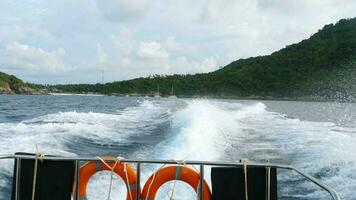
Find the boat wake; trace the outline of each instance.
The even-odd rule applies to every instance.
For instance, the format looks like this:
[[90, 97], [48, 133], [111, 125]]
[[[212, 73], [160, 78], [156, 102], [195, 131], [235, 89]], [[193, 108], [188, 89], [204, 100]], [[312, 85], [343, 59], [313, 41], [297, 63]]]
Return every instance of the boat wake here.
[[[70, 156], [77, 155], [102, 155], [123, 156], [129, 158], [145, 158], [187, 160], [236, 161], [242, 158], [247, 158], [252, 161], [264, 162], [265, 158], [273, 162], [294, 165], [327, 183], [349, 199], [356, 199], [353, 190], [356, 186], [356, 157], [354, 156], [356, 140], [356, 129], [351, 127], [343, 127], [331, 122], [315, 122], [299, 120], [280, 113], [269, 111], [268, 106], [261, 102], [234, 102], [203, 100], [158, 99], [140, 99], [138, 104], [109, 112], [79, 112], [73, 111], [48, 114], [19, 122], [0, 123], [0, 130], [2, 154], [12, 154], [19, 151], [34, 152], [36, 143], [45, 154]], [[280, 179], [279, 196], [283, 199], [319, 199], [327, 195], [294, 174], [281, 172], [278, 177]], [[88, 190], [88, 199], [101, 199], [107, 195], [109, 184], [109, 172], [100, 172], [93, 177], [89, 183]], [[0, 196], [8, 198], [13, 161], [2, 161], [0, 167]], [[116, 176], [113, 188], [112, 199], [124, 198], [127, 190], [122, 186], [123, 182]], [[176, 187], [175, 195], [184, 194], [185, 200], [194, 198], [194, 191], [186, 185], [179, 183]], [[143, 167], [143, 184], [151, 173], [160, 166], [148, 165]], [[166, 199], [173, 184], [166, 184], [158, 193], [159, 199]]]

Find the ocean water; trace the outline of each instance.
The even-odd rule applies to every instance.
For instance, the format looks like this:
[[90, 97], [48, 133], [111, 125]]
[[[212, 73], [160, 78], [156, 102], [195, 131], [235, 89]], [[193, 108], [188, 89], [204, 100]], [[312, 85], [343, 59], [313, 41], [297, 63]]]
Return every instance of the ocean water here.
[[[36, 144], [43, 153], [70, 156], [95, 156], [108, 155], [144, 159], [166, 159], [224, 161], [237, 161], [244, 158], [257, 162], [263, 162], [267, 159], [274, 163], [291, 164], [314, 176], [336, 189], [344, 199], [356, 199], [356, 104], [317, 102], [221, 100], [203, 99], [145, 98], [98, 96], [30, 96], [0, 95], [0, 155], [11, 154], [19, 151], [34, 152]], [[328, 194], [296, 174], [281, 169], [278, 173], [279, 184], [278, 189], [279, 199], [330, 199]], [[88, 186], [88, 199], [106, 199], [110, 181], [110, 172], [99, 172], [91, 179]], [[11, 182], [13, 170], [13, 161], [3, 159], [0, 163], [0, 199], [10, 199]], [[197, 196], [190, 187], [178, 181], [174, 191], [174, 199], [193, 199]], [[116, 176], [114, 181], [111, 199], [125, 199], [126, 193], [122, 180]], [[165, 185], [158, 192], [158, 199], [168, 199], [172, 192], [173, 182]], [[142, 165], [142, 183], [161, 165]], [[209, 169], [207, 169], [205, 178], [209, 180]]]

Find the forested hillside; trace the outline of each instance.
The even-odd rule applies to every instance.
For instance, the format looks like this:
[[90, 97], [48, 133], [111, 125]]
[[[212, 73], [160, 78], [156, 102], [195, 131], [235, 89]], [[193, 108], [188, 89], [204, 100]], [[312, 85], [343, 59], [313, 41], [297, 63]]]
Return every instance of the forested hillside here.
[[190, 75], [178, 75], [162, 76], [156, 75], [148, 77], [102, 84], [55, 85], [50, 88], [65, 92], [82, 93], [91, 92], [109, 94], [153, 95], [159, 84], [161, 95], [169, 95], [173, 84], [176, 96], [200, 96], [234, 98], [293, 98], [326, 99], [355, 98], [356, 94], [356, 18], [351, 19], [344, 19], [335, 24], [330, 24], [325, 26], [320, 30], [309, 38], [298, 43], [290, 45], [270, 55], [237, 60], [231, 63], [219, 70], [210, 73]]
[[24, 93], [29, 94], [35, 91], [33, 88], [25, 83], [20, 79], [12, 75], [9, 75], [5, 73], [1, 72], [0, 73], [0, 94], [3, 93], [16, 93], [20, 94]]

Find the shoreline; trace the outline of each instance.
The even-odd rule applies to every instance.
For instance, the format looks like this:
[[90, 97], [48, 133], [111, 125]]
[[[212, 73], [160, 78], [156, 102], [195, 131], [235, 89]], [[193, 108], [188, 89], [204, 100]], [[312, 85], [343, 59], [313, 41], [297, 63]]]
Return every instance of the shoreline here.
[[[247, 100], [278, 101], [292, 101], [315, 102], [326, 102], [349, 103], [356, 103], [356, 98], [346, 98], [338, 99], [334, 98], [318, 97], [314, 96], [308, 97], [309, 96], [299, 97], [274, 97], [268, 96], [270, 97], [250, 96], [246, 97], [230, 96], [211, 96], [191, 95], [179, 95], [173, 97], [177, 98], [192, 99], [205, 99], [238, 100]], [[128, 97], [151, 98], [156, 98], [171, 99], [172, 96], [161, 96], [157, 97], [150, 95], [142, 95], [134, 94], [136, 95], [122, 94], [112, 94], [90, 93], [43, 93], [34, 93], [30, 94], [26, 93], [0, 93], [0, 95], [14, 95], [35, 96], [37, 95], [50, 96], [104, 96]]]

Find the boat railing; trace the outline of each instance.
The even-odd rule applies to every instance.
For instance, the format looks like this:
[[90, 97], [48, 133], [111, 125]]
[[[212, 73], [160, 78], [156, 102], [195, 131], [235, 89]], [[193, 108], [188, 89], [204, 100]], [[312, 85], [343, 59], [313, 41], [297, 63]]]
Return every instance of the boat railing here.
[[[127, 163], [132, 163], [136, 164], [136, 168], [137, 178], [136, 184], [137, 188], [140, 188], [141, 168], [141, 164], [172, 164], [174, 165], [183, 163], [186, 165], [195, 165], [199, 166], [200, 176], [200, 185], [203, 185], [204, 177], [204, 166], [214, 166], [237, 167], [241, 167], [244, 165], [241, 161], [239, 162], [225, 162], [205, 161], [183, 160], [156, 160], [152, 159], [148, 160], [142, 159], [124, 159], [124, 158], [119, 161]], [[327, 185], [318, 179], [310, 175], [291, 165], [276, 164], [267, 162], [265, 163], [257, 163], [249, 162], [248, 165], [250, 167], [271, 167], [279, 169], [284, 169], [293, 171], [302, 176], [308, 180], [312, 182], [325, 191], [328, 192], [333, 200], [341, 200], [341, 198], [337, 192], [331, 187]], [[116, 161], [116, 157], [105, 157], [101, 158], [97, 157], [73, 157], [47, 156], [43, 158], [44, 160], [61, 161], [75, 161], [75, 169], [74, 196], [73, 200], [79, 200], [78, 185], [80, 165], [80, 162], [91, 161]], [[16, 177], [19, 177], [20, 163], [20, 159], [34, 159], [37, 157], [34, 155], [8, 155], [4, 156], [0, 156], [0, 160], [5, 159], [16, 159], [18, 163], [16, 170]], [[203, 200], [203, 187], [199, 187], [200, 191], [199, 192], [199, 199]], [[140, 200], [140, 192], [141, 191], [137, 190], [136, 200]], [[18, 184], [15, 184], [15, 194], [18, 190]]]

